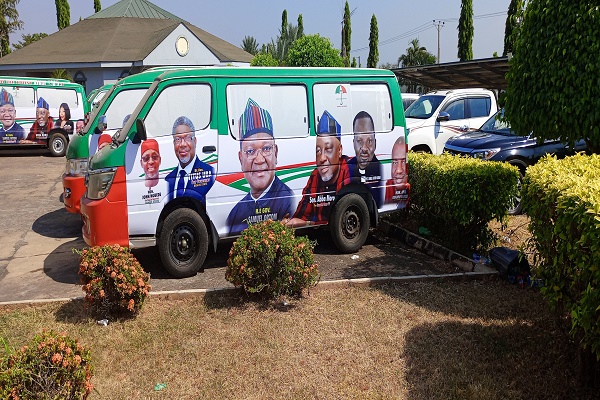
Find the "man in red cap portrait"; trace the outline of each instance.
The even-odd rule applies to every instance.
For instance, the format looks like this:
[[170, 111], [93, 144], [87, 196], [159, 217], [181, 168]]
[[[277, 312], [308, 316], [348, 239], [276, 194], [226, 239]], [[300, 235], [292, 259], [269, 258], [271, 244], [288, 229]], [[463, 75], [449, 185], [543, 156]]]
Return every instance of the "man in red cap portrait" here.
[[155, 139], [146, 139], [141, 145], [141, 153], [140, 162], [145, 174], [145, 186], [149, 188], [156, 186], [158, 184], [161, 158], [158, 143]]

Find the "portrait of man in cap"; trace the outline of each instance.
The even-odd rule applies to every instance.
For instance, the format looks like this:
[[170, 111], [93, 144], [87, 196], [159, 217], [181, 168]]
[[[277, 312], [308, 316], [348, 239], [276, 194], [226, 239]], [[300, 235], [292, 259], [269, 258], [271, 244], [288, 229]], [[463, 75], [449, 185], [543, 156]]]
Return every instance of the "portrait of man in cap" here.
[[400, 136], [395, 142], [392, 148], [392, 156], [391, 171], [392, 179], [390, 179], [386, 182], [385, 201], [386, 204], [392, 203], [396, 203], [398, 208], [402, 208], [406, 207], [408, 200], [408, 190], [410, 186], [408, 183], [407, 167], [406, 160], [406, 150], [407, 148], [404, 136]]
[[286, 224], [296, 227], [327, 223], [330, 211], [337, 192], [346, 184], [350, 182], [350, 173], [346, 156], [342, 154], [343, 150], [341, 142], [341, 126], [328, 111], [324, 111], [317, 126], [316, 152], [316, 168], [311, 174], [304, 189], [302, 198], [293, 216]]
[[215, 179], [213, 167], [199, 159], [196, 154], [196, 148], [197, 140], [193, 123], [188, 117], [180, 116], [175, 120], [172, 130], [174, 149], [175, 154], [179, 162], [177, 168], [173, 169], [165, 178], [169, 186], [168, 200], [184, 196], [189, 196], [197, 199], [205, 204], [205, 197], [207, 193], [213, 185]]
[[36, 107], [36, 119], [30, 129], [30, 131], [26, 139], [20, 142], [23, 143], [44, 143], [47, 141], [49, 132], [53, 127], [54, 123], [49, 111], [49, 104], [41, 97], [39, 97]]
[[250, 192], [235, 205], [227, 219], [227, 224], [230, 229], [229, 235], [236, 235], [253, 223], [269, 220], [279, 220], [291, 216], [294, 210], [292, 205], [293, 191], [275, 175], [275, 171], [277, 163], [278, 148], [274, 139], [272, 119], [268, 111], [262, 108], [253, 99], [248, 99], [246, 107], [239, 120], [239, 127], [240, 149], [238, 156], [244, 176], [250, 186]]
[[25, 138], [25, 132], [24, 128], [15, 122], [16, 116], [16, 110], [14, 104], [13, 96], [3, 88], [0, 91], [0, 143], [9, 144], [14, 144], [18, 143]]
[[382, 191], [380, 187], [383, 174], [382, 169], [382, 165], [375, 155], [376, 143], [374, 124], [373, 120], [370, 114], [365, 111], [361, 111], [355, 117], [353, 123], [353, 131], [354, 133], [353, 142], [355, 153], [355, 157], [351, 158], [348, 162], [352, 178], [359, 178], [361, 182], [369, 186], [373, 197], [378, 207], [381, 205], [382, 195]]
[[147, 139], [141, 143], [141, 152], [140, 163], [144, 171], [145, 179], [145, 186], [149, 188], [156, 186], [158, 184], [161, 159], [160, 155], [158, 142], [154, 139]]

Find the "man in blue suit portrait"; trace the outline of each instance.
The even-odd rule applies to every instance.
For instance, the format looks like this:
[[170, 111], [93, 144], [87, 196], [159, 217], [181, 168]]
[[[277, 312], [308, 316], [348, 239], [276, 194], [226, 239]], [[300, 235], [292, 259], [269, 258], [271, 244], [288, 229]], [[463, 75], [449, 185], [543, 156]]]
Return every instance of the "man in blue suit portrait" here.
[[196, 156], [196, 146], [197, 142], [194, 126], [190, 119], [184, 116], [180, 116], [174, 122], [172, 131], [174, 148], [175, 153], [179, 161], [177, 168], [173, 169], [165, 178], [169, 186], [168, 200], [185, 196], [196, 198], [205, 204], [205, 196], [214, 183], [215, 178], [213, 167], [202, 161]]

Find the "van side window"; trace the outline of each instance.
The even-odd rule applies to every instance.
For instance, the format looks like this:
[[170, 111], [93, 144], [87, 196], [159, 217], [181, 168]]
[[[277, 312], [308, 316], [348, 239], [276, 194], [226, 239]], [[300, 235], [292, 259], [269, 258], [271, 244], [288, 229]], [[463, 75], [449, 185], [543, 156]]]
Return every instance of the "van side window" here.
[[[67, 89], [45, 88], [37, 88], [37, 99], [42, 98], [48, 103], [51, 116], [56, 119], [59, 117], [59, 108], [62, 103], [66, 103], [71, 111], [71, 116], [73, 117], [77, 114], [73, 111], [83, 107], [78, 103], [77, 93], [75, 90]], [[83, 117], [83, 112], [80, 112], [81, 116], [76, 117]]]
[[29, 108], [35, 107], [34, 90], [32, 87], [12, 87], [2, 86], [0, 90], [4, 90], [11, 94], [13, 98], [15, 108], [18, 109], [30, 107]]
[[181, 84], [167, 87], [161, 91], [158, 97], [152, 106], [145, 119], [145, 124], [148, 138], [152, 138], [171, 135], [174, 122], [180, 117], [185, 117], [193, 124], [195, 131], [206, 129], [210, 123], [211, 113], [212, 107], [211, 86], [207, 84]]
[[450, 120], [456, 120], [465, 118], [465, 103], [463, 99], [453, 101], [444, 107], [443, 111], [447, 112], [450, 116]]
[[488, 97], [480, 97], [476, 98], [468, 98], [467, 100], [469, 104], [470, 112], [470, 118], [482, 117], [486, 117], [489, 115], [491, 107], [491, 99]]
[[244, 124], [242, 116], [247, 108], [256, 106], [260, 108], [262, 117], [266, 122], [270, 118], [272, 126], [272, 131], [275, 138], [305, 137], [309, 135], [307, 91], [305, 85], [295, 84], [232, 84], [227, 86], [227, 109], [229, 132], [236, 140], [240, 140], [240, 122]]
[[340, 126], [341, 134], [353, 134], [353, 123], [355, 116], [362, 112], [366, 112], [371, 116], [376, 132], [390, 132], [393, 128], [392, 104], [389, 89], [386, 83], [374, 84], [351, 83], [335, 84], [314, 84], [315, 127], [319, 125], [320, 118], [325, 114], [334, 119]]
[[117, 93], [108, 107], [103, 113], [106, 117], [107, 133], [111, 133], [125, 125], [126, 119], [140, 101], [146, 92], [146, 88], [125, 90]]

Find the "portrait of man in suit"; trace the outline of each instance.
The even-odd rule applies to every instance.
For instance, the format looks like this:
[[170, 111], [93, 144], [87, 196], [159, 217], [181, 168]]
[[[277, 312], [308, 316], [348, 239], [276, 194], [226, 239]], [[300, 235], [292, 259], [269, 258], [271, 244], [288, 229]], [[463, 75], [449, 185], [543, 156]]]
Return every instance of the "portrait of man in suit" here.
[[188, 117], [180, 116], [175, 121], [173, 125], [172, 131], [174, 150], [178, 160], [178, 166], [171, 171], [165, 178], [169, 186], [168, 199], [170, 200], [182, 197], [187, 196], [197, 199], [205, 204], [205, 196], [214, 183], [215, 178], [214, 173], [214, 168], [197, 157], [196, 152], [197, 139], [195, 129], [192, 122]]

